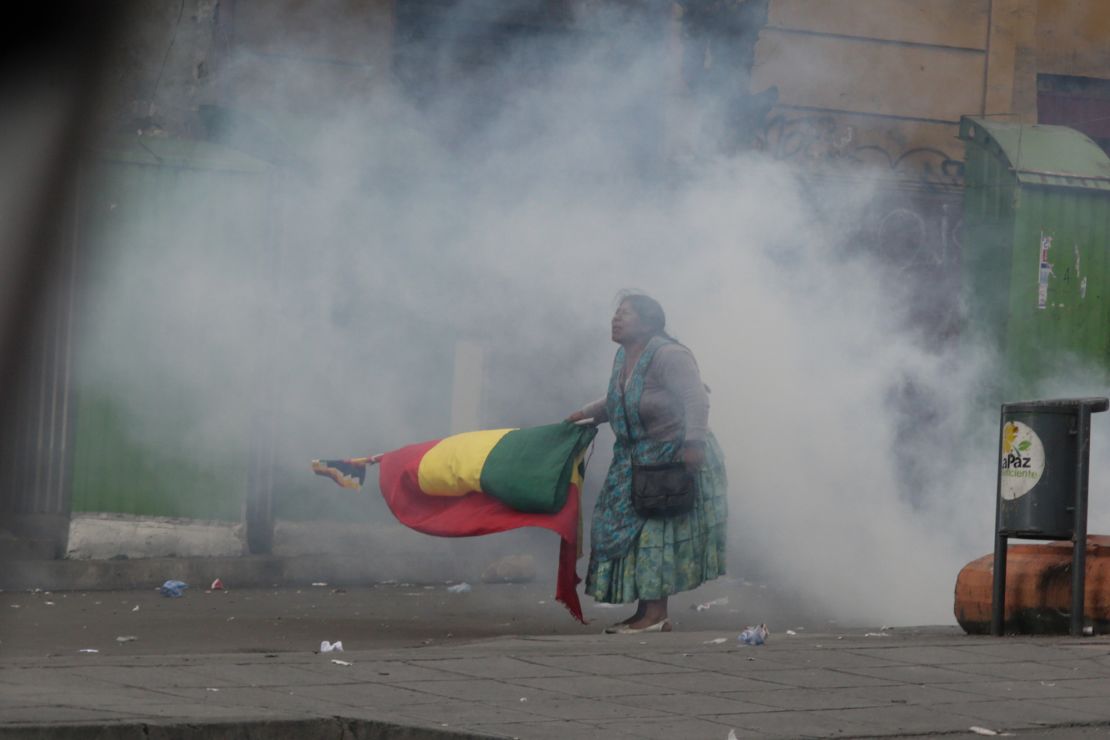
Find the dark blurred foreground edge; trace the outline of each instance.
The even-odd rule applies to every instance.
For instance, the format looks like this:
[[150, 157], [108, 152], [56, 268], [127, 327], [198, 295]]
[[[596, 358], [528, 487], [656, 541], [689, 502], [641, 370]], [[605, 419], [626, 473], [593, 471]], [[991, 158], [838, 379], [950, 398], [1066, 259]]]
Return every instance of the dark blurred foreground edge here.
[[[68, 383], [57, 382], [68, 377], [76, 259], [73, 241], [73, 196], [83, 148], [95, 134], [107, 63], [131, 17], [131, 3], [115, 0], [106, 3], [26, 4], [0, 31], [0, 160], [6, 163], [0, 179], [0, 560], [32, 555], [57, 557], [65, 552], [69, 515], [68, 487], [64, 485], [65, 457], [68, 453]], [[20, 547], [20, 543], [38, 543], [38, 547]]]

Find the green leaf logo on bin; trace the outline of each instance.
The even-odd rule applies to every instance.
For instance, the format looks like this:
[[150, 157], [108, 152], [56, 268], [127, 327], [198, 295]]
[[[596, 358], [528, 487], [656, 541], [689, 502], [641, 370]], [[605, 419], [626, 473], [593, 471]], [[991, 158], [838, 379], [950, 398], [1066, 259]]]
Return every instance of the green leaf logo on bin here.
[[1000, 466], [1001, 470], [1000, 493], [1002, 500], [1014, 500], [1028, 493], [1041, 479], [1045, 465], [1045, 456], [1043, 444], [1034, 430], [1026, 424], [1016, 421], [1007, 421], [1003, 430]]

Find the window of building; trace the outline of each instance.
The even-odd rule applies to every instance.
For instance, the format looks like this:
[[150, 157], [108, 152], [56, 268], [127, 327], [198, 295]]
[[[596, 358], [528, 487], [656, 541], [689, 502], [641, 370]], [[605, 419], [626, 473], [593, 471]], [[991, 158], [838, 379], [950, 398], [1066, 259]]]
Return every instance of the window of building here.
[[1110, 154], [1110, 79], [1059, 75], [1039, 74], [1038, 79], [1038, 123], [1071, 127], [1088, 135], [1106, 151]]

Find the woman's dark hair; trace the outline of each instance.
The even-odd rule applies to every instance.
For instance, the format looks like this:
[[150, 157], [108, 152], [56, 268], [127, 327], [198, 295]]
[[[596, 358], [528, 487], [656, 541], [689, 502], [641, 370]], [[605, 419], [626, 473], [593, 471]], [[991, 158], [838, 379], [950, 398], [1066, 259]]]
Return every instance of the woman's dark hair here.
[[676, 342], [665, 330], [666, 318], [663, 308], [659, 302], [645, 294], [630, 292], [622, 292], [618, 297], [618, 305], [626, 303], [651, 330], [653, 335], [659, 335]]
[[[622, 291], [618, 296], [618, 305], [627, 303], [631, 308], [652, 331], [653, 335], [661, 336], [690, 351], [687, 347], [665, 331], [666, 317], [663, 309], [660, 303], [646, 294], [637, 293], [629, 291]], [[705, 385], [706, 393], [710, 392], [709, 386]]]

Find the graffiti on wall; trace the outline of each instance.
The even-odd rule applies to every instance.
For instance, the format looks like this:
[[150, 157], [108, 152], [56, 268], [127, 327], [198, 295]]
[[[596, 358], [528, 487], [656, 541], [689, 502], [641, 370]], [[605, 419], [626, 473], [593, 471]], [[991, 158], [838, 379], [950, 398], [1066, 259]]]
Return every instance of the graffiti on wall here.
[[963, 186], [963, 163], [942, 150], [932, 147], [912, 147], [899, 150], [876, 143], [861, 143], [856, 127], [841, 123], [834, 115], [819, 115], [790, 118], [780, 113], [770, 119], [762, 132], [758, 147], [776, 159], [808, 165], [825, 167], [842, 165], [856, 167], [872, 167], [887, 171], [901, 178], [939, 189]]
[[878, 212], [871, 223], [870, 230], [876, 243], [890, 248], [896, 246], [900, 255], [895, 261], [901, 270], [911, 272], [918, 269], [938, 268], [954, 264], [959, 259], [963, 221], [961, 205], [957, 201], [925, 202], [919, 198], [895, 205], [888, 205]]

